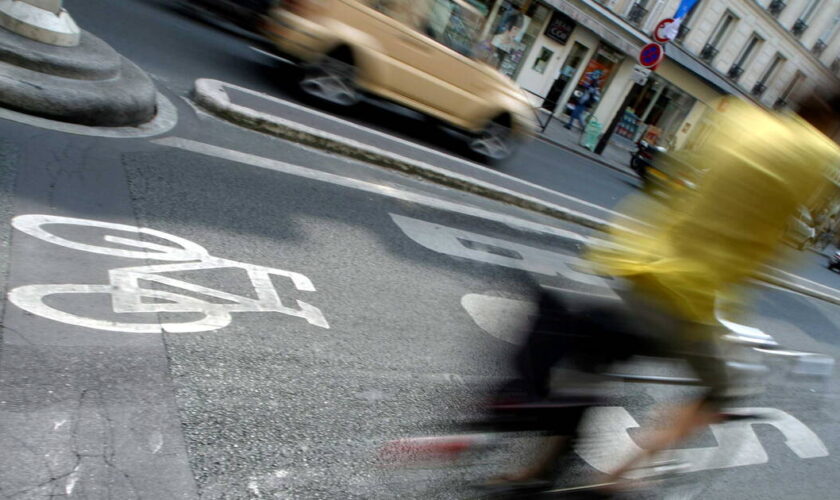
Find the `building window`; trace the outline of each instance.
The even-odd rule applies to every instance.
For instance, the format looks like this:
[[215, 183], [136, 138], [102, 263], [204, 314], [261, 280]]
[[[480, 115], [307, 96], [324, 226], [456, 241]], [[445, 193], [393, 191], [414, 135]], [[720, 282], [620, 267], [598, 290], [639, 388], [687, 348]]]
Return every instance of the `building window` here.
[[778, 17], [779, 14], [784, 10], [787, 5], [783, 0], [771, 0], [767, 7], [768, 12], [774, 17]]
[[753, 95], [760, 97], [766, 89], [769, 81], [774, 78], [786, 61], [785, 57], [778, 53], [777, 53], [770, 64], [756, 83], [752, 90]]
[[791, 30], [794, 36], [800, 37], [807, 29], [813, 15], [816, 11], [822, 0], [809, 0], [799, 17], [794, 24]]
[[722, 17], [700, 54], [701, 59], [707, 62], [711, 62], [717, 55], [720, 47], [737, 21], [736, 16], [728, 10]]
[[785, 108], [789, 105], [791, 97], [799, 86], [800, 86], [805, 79], [805, 75], [801, 71], [797, 71], [783, 92], [779, 96], [773, 106], [777, 109]]
[[689, 24], [698, 8], [700, 2], [694, 3], [694, 5], [686, 15], [679, 27], [678, 32], [674, 41], [677, 43], [681, 43], [684, 41], [691, 30]]
[[649, 13], [647, 6], [649, 0], [638, 0], [632, 3], [625, 17], [628, 22], [639, 28], [643, 25]]
[[764, 41], [757, 33], [753, 33], [748, 41], [743, 48], [740, 54], [728, 71], [728, 76], [732, 79], [737, 81], [743, 73], [750, 60], [751, 57]]
[[835, 36], [840, 25], [840, 13], [838, 13], [820, 35], [812, 49], [812, 53], [817, 57], [820, 57], [825, 49]]

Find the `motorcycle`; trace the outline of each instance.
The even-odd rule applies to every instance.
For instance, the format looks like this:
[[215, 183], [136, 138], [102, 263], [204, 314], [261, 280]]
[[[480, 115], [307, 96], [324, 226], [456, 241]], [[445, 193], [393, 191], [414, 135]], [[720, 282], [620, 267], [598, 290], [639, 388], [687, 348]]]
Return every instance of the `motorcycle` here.
[[631, 154], [631, 160], [630, 164], [631, 168], [642, 180], [646, 188], [648, 187], [650, 170], [657, 156], [667, 152], [665, 148], [651, 144], [644, 140], [636, 142], [637, 150]]

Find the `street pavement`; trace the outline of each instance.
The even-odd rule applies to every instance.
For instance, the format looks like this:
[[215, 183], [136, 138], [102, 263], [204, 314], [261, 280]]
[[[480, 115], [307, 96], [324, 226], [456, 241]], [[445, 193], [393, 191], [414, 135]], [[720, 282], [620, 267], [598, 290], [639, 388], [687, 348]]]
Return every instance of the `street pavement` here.
[[[461, 467], [394, 468], [377, 460], [377, 449], [390, 438], [446, 433], [481, 401], [483, 388], [501, 379], [536, 287], [564, 289], [572, 299], [610, 295], [608, 284], [575, 268], [582, 241], [594, 235], [591, 230], [390, 171], [251, 132], [197, 112], [185, 99], [195, 78], [210, 77], [248, 86], [260, 73], [248, 60], [233, 56], [253, 53], [242, 40], [161, 9], [162, 2], [131, 1], [112, 3], [66, 1], [76, 20], [156, 76], [161, 92], [178, 108], [178, 124], [166, 134], [145, 138], [108, 138], [59, 132], [6, 120], [0, 121], [0, 237], [0, 285], [4, 285], [0, 385], [0, 498], [45, 498], [464, 498], [472, 495], [465, 485], [518, 463], [527, 452], [523, 442]], [[832, 498], [838, 486], [838, 375], [823, 384], [788, 375], [782, 364], [774, 371], [767, 394], [737, 403], [739, 407], [758, 407], [778, 418], [755, 426], [739, 424], [702, 433], [683, 453], [700, 469], [672, 488], [673, 498]], [[839, 356], [840, 309], [835, 305], [766, 285], [756, 290], [756, 308], [740, 322], [762, 329], [788, 348]], [[633, 442], [634, 428], [656, 404], [685, 394], [687, 389], [629, 385], [616, 388], [616, 405], [597, 414], [606, 431], [568, 465], [570, 483], [585, 481]], [[562, 183], [569, 194], [608, 209], [632, 189], [621, 174], [536, 142], [506, 168]], [[821, 267], [820, 255], [807, 254], [796, 273], [829, 285], [838, 277]], [[675, 373], [675, 367], [652, 365], [653, 372]]]

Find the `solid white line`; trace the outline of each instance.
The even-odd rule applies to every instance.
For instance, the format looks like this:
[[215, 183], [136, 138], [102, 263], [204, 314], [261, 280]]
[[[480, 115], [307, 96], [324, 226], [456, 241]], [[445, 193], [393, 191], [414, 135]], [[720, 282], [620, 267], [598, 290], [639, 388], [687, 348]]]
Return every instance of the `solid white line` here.
[[294, 61], [273, 53], [267, 51], [254, 46], [250, 46], [251, 49], [260, 54], [273, 59], [278, 60], [287, 64], [295, 64]]
[[479, 208], [452, 202], [435, 197], [399, 189], [391, 186], [387, 186], [341, 176], [246, 153], [178, 137], [168, 137], [151, 141], [161, 145], [268, 169], [288, 174], [372, 193], [387, 197], [443, 210], [472, 216], [532, 231], [574, 240], [583, 243], [589, 243], [594, 240], [574, 232]]
[[[219, 81], [222, 86], [230, 87], [288, 107], [314, 115], [369, 134], [374, 135], [453, 161], [490, 175], [513, 182], [517, 184], [542, 191], [590, 208], [602, 211], [611, 215], [631, 220], [632, 218], [604, 207], [518, 178], [489, 168], [483, 165], [465, 160], [431, 148], [373, 129], [369, 128], [311, 108], [250, 89], [225, 82]], [[257, 51], [264, 52], [259, 49], [253, 48]]]

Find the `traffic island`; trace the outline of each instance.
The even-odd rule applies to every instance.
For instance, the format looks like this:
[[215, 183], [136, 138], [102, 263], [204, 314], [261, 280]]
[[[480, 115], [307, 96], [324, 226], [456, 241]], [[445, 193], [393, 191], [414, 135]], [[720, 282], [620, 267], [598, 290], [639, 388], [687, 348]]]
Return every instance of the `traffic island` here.
[[156, 114], [157, 94], [152, 80], [139, 68], [97, 37], [78, 28], [61, 5], [61, 0], [0, 0], [0, 106], [51, 119], [85, 125], [114, 127], [139, 125], [150, 121]]

